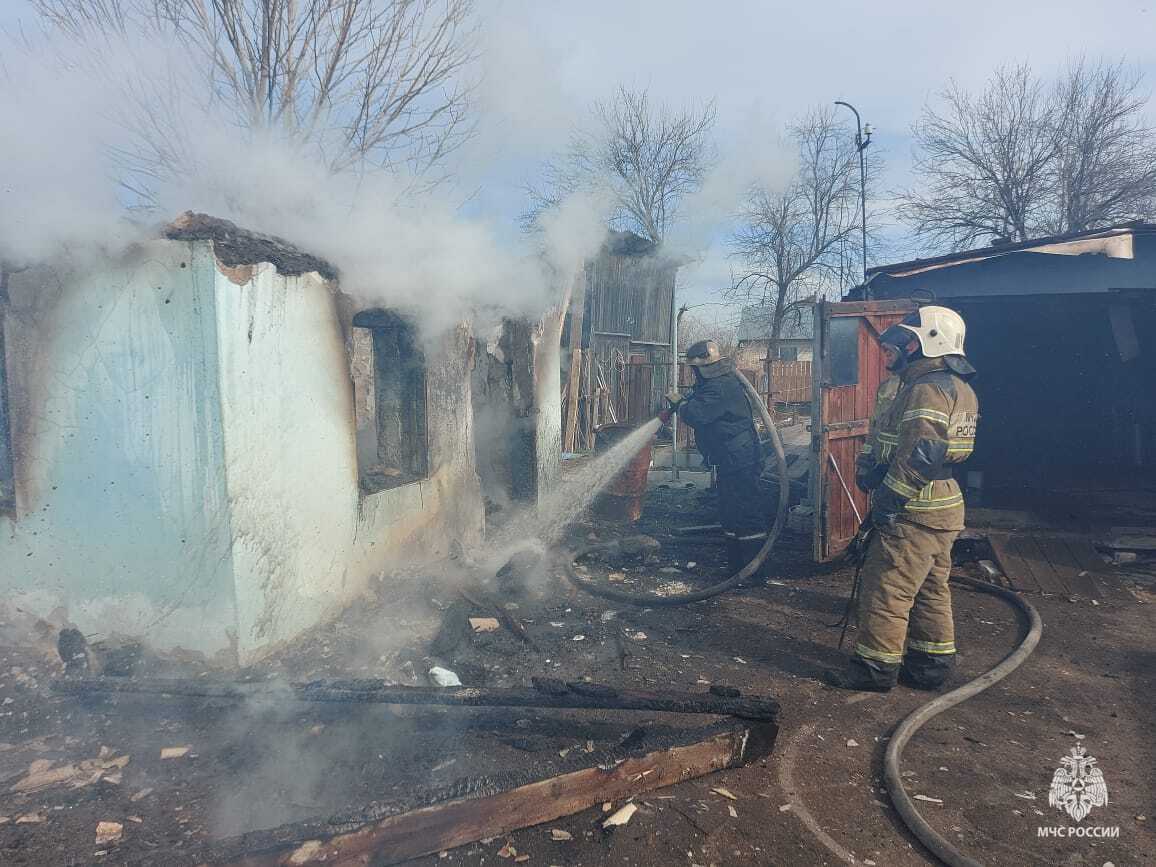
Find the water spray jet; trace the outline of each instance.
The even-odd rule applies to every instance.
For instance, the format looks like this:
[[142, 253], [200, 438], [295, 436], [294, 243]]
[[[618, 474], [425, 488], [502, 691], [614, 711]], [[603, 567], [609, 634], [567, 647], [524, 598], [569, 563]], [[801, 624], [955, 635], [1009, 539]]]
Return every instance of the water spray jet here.
[[[770, 527], [766, 541], [751, 561], [728, 579], [703, 590], [672, 596], [660, 596], [649, 593], [633, 593], [603, 586], [580, 576], [575, 569], [575, 562], [582, 557], [607, 547], [603, 545], [588, 546], [574, 552], [565, 560], [564, 573], [569, 581], [577, 587], [591, 594], [617, 602], [642, 606], [667, 607], [689, 604], [711, 598], [741, 586], [758, 571], [778, 540], [786, 520], [789, 497], [789, 483], [785, 452], [776, 426], [759, 394], [744, 376], [738, 378], [746, 390], [749, 402], [759, 414], [770, 435], [776, 458], [779, 481], [779, 500], [773, 523]], [[608, 456], [635, 440], [632, 436], [608, 452]], [[652, 425], [656, 433], [659, 422], [657, 418], [638, 431], [648, 430]]]

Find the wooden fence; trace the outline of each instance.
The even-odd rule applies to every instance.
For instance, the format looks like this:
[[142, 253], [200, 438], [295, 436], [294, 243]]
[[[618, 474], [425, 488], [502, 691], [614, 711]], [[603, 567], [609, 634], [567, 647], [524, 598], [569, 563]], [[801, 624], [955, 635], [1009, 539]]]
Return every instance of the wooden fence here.
[[770, 386], [767, 404], [782, 403], [809, 403], [812, 399], [812, 365], [810, 361], [777, 361], [770, 362]]

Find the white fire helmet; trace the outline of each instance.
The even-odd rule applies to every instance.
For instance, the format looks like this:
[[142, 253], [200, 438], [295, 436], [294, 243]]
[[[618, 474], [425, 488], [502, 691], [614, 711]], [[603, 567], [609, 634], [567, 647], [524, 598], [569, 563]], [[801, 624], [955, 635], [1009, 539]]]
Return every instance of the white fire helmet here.
[[928, 358], [934, 358], [952, 355], [965, 355], [964, 346], [966, 328], [964, 320], [956, 311], [940, 306], [925, 306], [919, 308], [918, 312], [905, 318], [898, 326], [911, 332], [918, 338], [923, 355]]

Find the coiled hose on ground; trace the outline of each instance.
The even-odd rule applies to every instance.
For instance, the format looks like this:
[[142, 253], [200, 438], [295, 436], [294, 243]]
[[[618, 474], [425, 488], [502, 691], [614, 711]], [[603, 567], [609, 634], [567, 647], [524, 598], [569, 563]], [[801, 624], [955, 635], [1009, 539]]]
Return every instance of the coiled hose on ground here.
[[903, 749], [917, 731], [932, 718], [985, 690], [1005, 677], [1021, 665], [1031, 654], [1039, 642], [1042, 631], [1042, 621], [1036, 609], [1018, 594], [993, 585], [964, 576], [953, 575], [952, 579], [973, 589], [997, 595], [1014, 605], [1028, 619], [1029, 629], [1021, 644], [1001, 662], [985, 674], [950, 692], [937, 697], [909, 714], [898, 726], [892, 735], [885, 754], [884, 769], [887, 791], [903, 822], [927, 848], [950, 867], [981, 867], [980, 862], [962, 853], [931, 827], [918, 811], [903, 785], [900, 765]]
[[734, 575], [724, 581], [699, 591], [672, 596], [660, 596], [649, 593], [633, 593], [603, 586], [578, 575], [574, 567], [576, 559], [605, 546], [592, 545], [574, 552], [565, 559], [564, 571], [571, 583], [588, 593], [618, 602], [642, 606], [665, 607], [689, 604], [717, 596], [741, 585], [760, 568], [779, 538], [786, 521], [789, 497], [789, 484], [785, 452], [777, 429], [761, 397], [745, 377], [739, 374], [739, 379], [745, 388], [751, 405], [757, 410], [770, 435], [776, 458], [779, 477], [779, 498], [773, 524], [769, 527], [767, 539], [752, 560]]

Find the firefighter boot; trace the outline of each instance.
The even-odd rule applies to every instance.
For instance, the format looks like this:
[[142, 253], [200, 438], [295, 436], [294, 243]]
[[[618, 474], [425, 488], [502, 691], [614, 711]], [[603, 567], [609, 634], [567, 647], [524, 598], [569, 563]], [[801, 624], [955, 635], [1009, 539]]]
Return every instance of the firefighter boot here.
[[899, 682], [908, 687], [930, 691], [940, 690], [954, 669], [955, 654], [928, 653], [908, 648], [899, 673]]
[[887, 692], [894, 687], [897, 681], [899, 666], [853, 656], [850, 660], [846, 669], [842, 671], [830, 670], [823, 672], [823, 681], [829, 685], [841, 689], [876, 692]]

